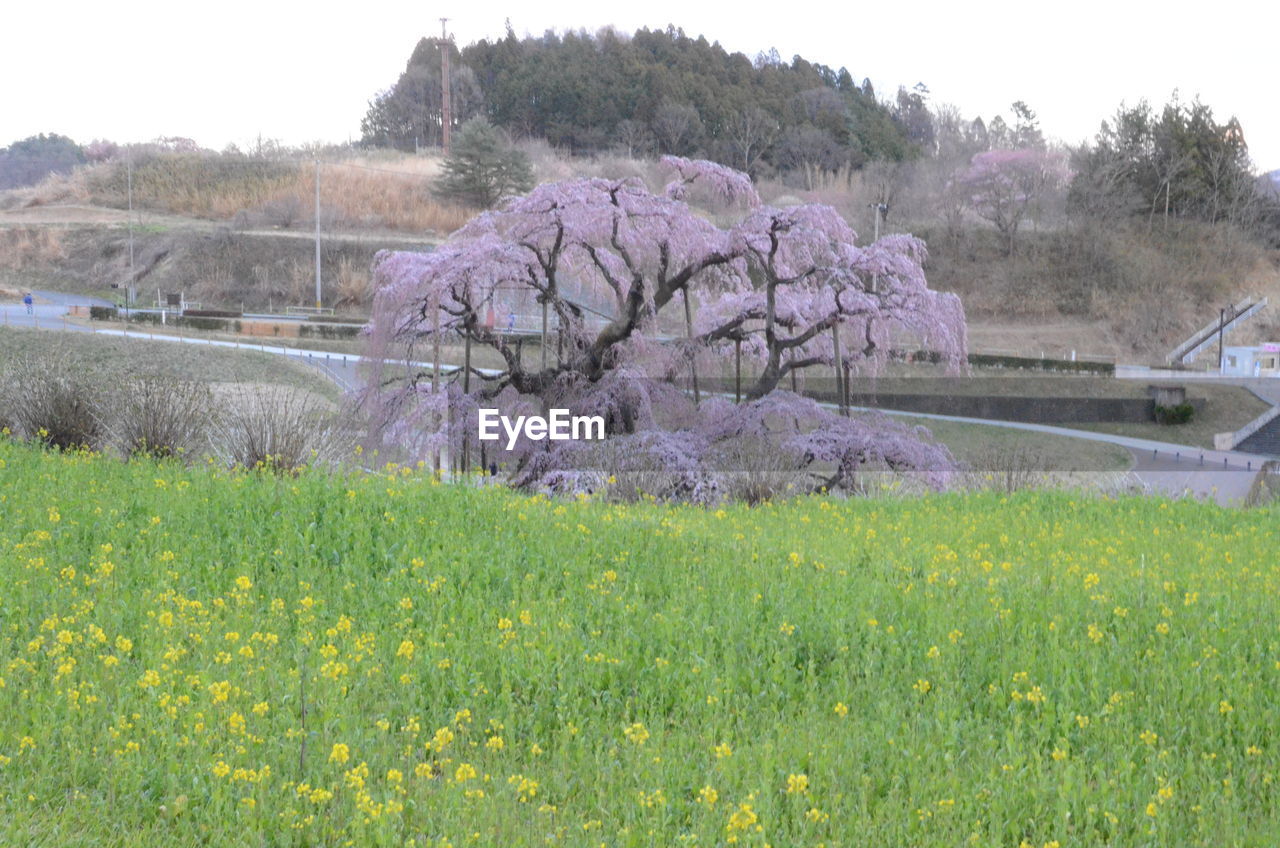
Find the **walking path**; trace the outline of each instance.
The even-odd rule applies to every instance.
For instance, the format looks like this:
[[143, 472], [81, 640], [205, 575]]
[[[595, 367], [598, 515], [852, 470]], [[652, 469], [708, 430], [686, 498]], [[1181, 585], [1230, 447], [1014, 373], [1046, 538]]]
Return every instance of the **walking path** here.
[[1134, 464], [1129, 473], [1134, 483], [1148, 490], [1176, 497], [1188, 495], [1198, 498], [1211, 498], [1223, 505], [1243, 502], [1260, 468], [1270, 457], [1235, 451], [1219, 451], [1173, 443], [1039, 424], [920, 413], [906, 413], [882, 409], [855, 408], [866, 411], [878, 411], [885, 414], [999, 427], [1110, 443], [1125, 447], [1134, 456]]

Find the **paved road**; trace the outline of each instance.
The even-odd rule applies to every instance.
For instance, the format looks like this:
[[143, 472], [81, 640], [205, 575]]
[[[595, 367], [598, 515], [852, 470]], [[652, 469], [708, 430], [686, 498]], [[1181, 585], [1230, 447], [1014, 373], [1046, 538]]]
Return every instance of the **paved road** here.
[[918, 413], [904, 413], [881, 409], [884, 414], [986, 425], [1111, 443], [1127, 448], [1136, 461], [1128, 476], [1133, 484], [1146, 490], [1175, 497], [1189, 495], [1199, 498], [1210, 498], [1223, 505], [1243, 502], [1260, 468], [1270, 457], [1234, 451], [1217, 451], [1191, 446], [1048, 425]]
[[[0, 227], [32, 227], [65, 228], [71, 226], [83, 226], [124, 228], [128, 226], [129, 214], [126, 210], [77, 204], [51, 205], [0, 211]], [[322, 240], [397, 245], [411, 244], [432, 247], [440, 244], [444, 238], [384, 229], [351, 231], [327, 230], [321, 233]], [[201, 233], [227, 231], [229, 222], [203, 219], [147, 211], [136, 213], [138, 223], [167, 229]], [[263, 229], [231, 229], [237, 236], [314, 240], [314, 231], [309, 229], [292, 230], [271, 228]]]
[[69, 331], [84, 331], [89, 329], [62, 320], [68, 311], [68, 307], [73, 305], [104, 306], [114, 306], [111, 302], [98, 298], [80, 295], [72, 295], [35, 289], [32, 293], [35, 301], [30, 315], [23, 303], [0, 303], [0, 326], [38, 327], [49, 329], [65, 329]]

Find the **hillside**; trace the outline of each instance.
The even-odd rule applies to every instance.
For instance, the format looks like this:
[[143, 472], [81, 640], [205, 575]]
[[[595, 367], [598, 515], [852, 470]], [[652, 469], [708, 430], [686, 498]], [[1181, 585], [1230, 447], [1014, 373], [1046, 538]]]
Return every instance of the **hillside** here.
[[[931, 251], [927, 271], [933, 287], [960, 293], [966, 305], [972, 346], [977, 350], [1051, 356], [1090, 355], [1154, 363], [1187, 334], [1248, 293], [1263, 295], [1280, 305], [1280, 254], [1230, 225], [1181, 220], [1152, 229], [1139, 222], [1103, 226], [1064, 217], [1021, 234], [1019, 251], [1009, 256], [993, 228], [971, 214], [957, 231], [940, 222], [928, 193], [928, 169], [919, 170], [890, 172], [899, 198], [885, 229], [913, 232], [925, 238]], [[266, 177], [261, 161], [215, 154], [157, 154], [137, 171], [134, 259], [138, 288], [149, 302], [156, 289], [186, 292], [188, 299], [210, 306], [256, 309], [309, 302], [314, 296], [314, 167], [308, 163], [273, 162]], [[106, 162], [50, 179], [33, 188], [0, 194], [0, 286], [75, 291], [110, 297], [129, 274], [126, 198], [121, 195], [122, 162]], [[440, 205], [428, 192], [439, 161], [435, 156], [385, 153], [336, 156], [322, 167], [322, 257], [327, 301], [357, 316], [369, 307], [369, 263], [377, 250], [429, 247], [472, 214]], [[809, 190], [770, 178], [758, 184], [767, 203], [814, 201], [835, 204], [865, 238], [872, 230], [865, 199], [884, 189], [884, 174], [871, 167]], [[568, 158], [540, 144], [526, 143], [540, 181], [587, 175], [638, 175], [658, 186], [664, 178], [654, 162], [615, 156]], [[1240, 341], [1280, 338], [1280, 309], [1271, 308], [1232, 339]]]

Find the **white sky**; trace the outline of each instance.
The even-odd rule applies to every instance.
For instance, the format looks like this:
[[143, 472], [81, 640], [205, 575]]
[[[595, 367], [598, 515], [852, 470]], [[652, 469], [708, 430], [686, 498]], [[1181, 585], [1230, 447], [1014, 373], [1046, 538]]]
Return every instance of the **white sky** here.
[[356, 139], [369, 98], [395, 81], [419, 36], [439, 32], [438, 16], [447, 15], [458, 44], [502, 36], [508, 16], [518, 34], [615, 24], [622, 31], [673, 24], [751, 56], [775, 46], [785, 60], [796, 54], [871, 79], [882, 97], [923, 80], [937, 102], [956, 103], [966, 115], [1009, 114], [1009, 103], [1022, 98], [1038, 112], [1045, 134], [1072, 143], [1091, 136], [1122, 101], [1163, 103], [1176, 88], [1187, 101], [1198, 93], [1221, 122], [1234, 113], [1240, 120], [1259, 170], [1280, 169], [1280, 110], [1275, 53], [1280, 41], [1280, 3], [1223, 0], [1210, 4], [1084, 0], [1056, 5], [995, 0], [839, 3], [678, 3], [660, 0], [626, 4], [562, 0], [534, 3], [433, 3], [378, 0], [330, 5], [234, 0], [204, 3], [96, 2], [13, 2], [0, 15], [0, 145], [39, 132], [60, 132], [84, 143], [96, 137], [138, 142], [162, 135], [188, 136], [213, 149], [235, 141], [243, 146], [258, 135], [291, 143]]

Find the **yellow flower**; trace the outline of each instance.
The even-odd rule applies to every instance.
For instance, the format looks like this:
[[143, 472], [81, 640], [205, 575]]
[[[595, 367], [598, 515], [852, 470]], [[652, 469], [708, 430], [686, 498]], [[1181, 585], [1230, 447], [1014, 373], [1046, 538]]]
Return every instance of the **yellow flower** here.
[[246, 576], [242, 575], [237, 577], [235, 583], [237, 588], [242, 591], [248, 591], [253, 585], [252, 580]]
[[714, 753], [718, 759], [722, 759], [732, 756], [732, 749], [728, 743], [721, 743], [713, 748]]
[[634, 723], [624, 729], [624, 736], [630, 741], [637, 745], [642, 745], [650, 738], [650, 734], [642, 723]]
[[454, 780], [458, 783], [462, 783], [477, 777], [477, 771], [473, 766], [467, 763], [461, 763], [455, 771]]
[[1233, 706], [1226, 700], [1221, 700], [1219, 703], [1219, 710], [1221, 714], [1228, 714], [1234, 710]]
[[1144, 730], [1139, 736], [1140, 740], [1149, 746], [1154, 746], [1158, 740], [1158, 734], [1157, 734], [1150, 730]]
[[745, 831], [757, 823], [758, 817], [751, 804], [740, 804], [738, 808], [731, 814], [726, 830], [731, 833], [735, 831]]
[[833, 709], [836, 714], [841, 717], [844, 717], [848, 715], [849, 707], [842, 702], [838, 702]]
[[809, 780], [806, 774], [789, 774], [787, 778], [787, 794], [806, 794], [809, 788]]
[[411, 640], [405, 639], [400, 644], [396, 652], [396, 657], [408, 659], [412, 659], [414, 655], [415, 645]]
[[714, 805], [718, 800], [718, 791], [709, 785], [705, 785], [698, 794], [697, 803], [702, 803], [709, 807]]
[[486, 743], [485, 747], [493, 751], [500, 751], [506, 746], [502, 736], [495, 735], [490, 737]]
[[344, 764], [350, 759], [350, 750], [348, 745], [344, 743], [335, 743], [332, 747], [329, 757], [329, 762], [334, 762], [340, 764]]
[[927, 694], [933, 688], [931, 683], [925, 679], [919, 679], [913, 686], [914, 689], [921, 694]]

